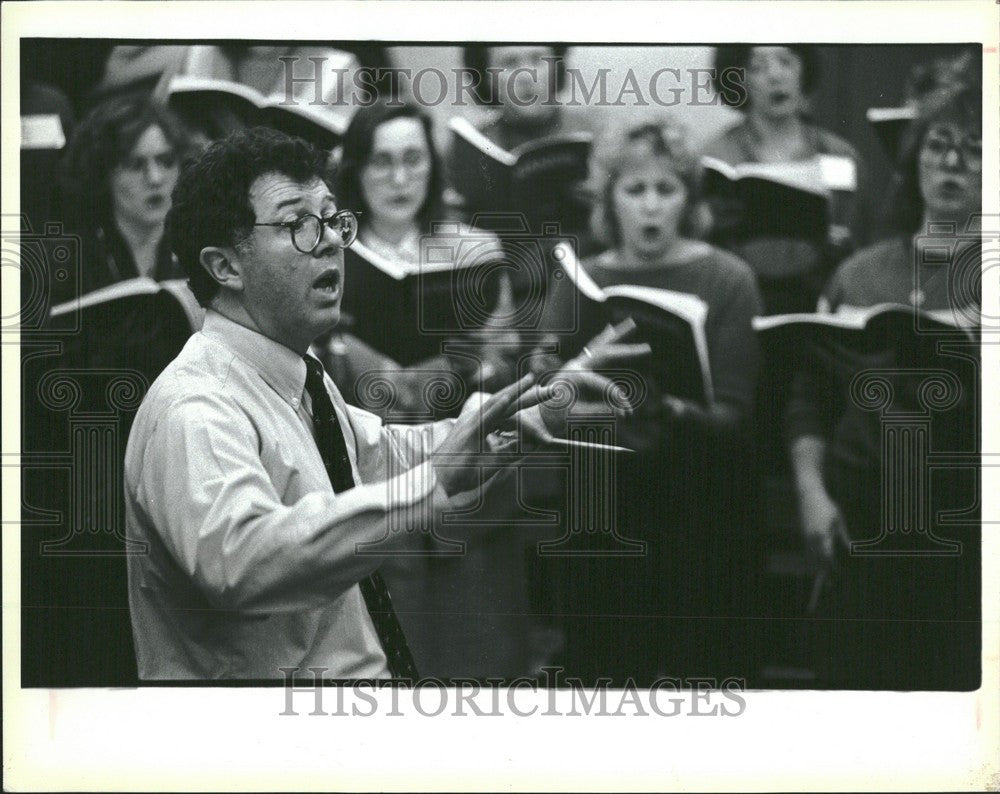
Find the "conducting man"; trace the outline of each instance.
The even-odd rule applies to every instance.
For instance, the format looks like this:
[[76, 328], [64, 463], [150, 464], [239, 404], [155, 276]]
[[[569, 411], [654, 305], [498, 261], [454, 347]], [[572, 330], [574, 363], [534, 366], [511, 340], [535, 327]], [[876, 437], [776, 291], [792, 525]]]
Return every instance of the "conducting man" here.
[[343, 288], [343, 250], [354, 240], [358, 220], [349, 210], [339, 207], [325, 179], [320, 152], [301, 140], [259, 127], [216, 142], [181, 174], [168, 221], [172, 246], [207, 312], [203, 327], [152, 385], [135, 418], [126, 453], [125, 478], [128, 536], [147, 550], [128, 559], [129, 597], [140, 679], [281, 679], [281, 668], [321, 668], [329, 678], [414, 678], [417, 674], [378, 567], [383, 554], [398, 548], [456, 496], [479, 488], [500, 470], [501, 454], [509, 461], [515, 443], [491, 432], [522, 417], [552, 425], [555, 409], [531, 408], [549, 393], [531, 385], [529, 376], [487, 399], [470, 399], [458, 418], [418, 428], [383, 426], [379, 418], [347, 404], [309, 349], [314, 339], [338, 323]]

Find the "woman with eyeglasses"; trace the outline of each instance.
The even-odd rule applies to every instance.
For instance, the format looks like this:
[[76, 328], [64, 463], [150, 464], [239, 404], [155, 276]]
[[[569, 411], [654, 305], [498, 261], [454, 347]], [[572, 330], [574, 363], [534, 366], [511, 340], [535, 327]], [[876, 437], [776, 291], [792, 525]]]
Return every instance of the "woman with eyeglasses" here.
[[[421, 674], [442, 678], [499, 676], [513, 678], [529, 672], [530, 630], [523, 542], [519, 529], [504, 525], [516, 509], [512, 497], [507, 504], [497, 504], [501, 489], [474, 513], [477, 520], [489, 520], [492, 524], [467, 526], [456, 520], [438, 529], [440, 536], [463, 541], [466, 548], [458, 555], [453, 546], [422, 534], [415, 555], [392, 558], [382, 567]], [[439, 235], [442, 250], [459, 251], [458, 238], [473, 231], [468, 226], [451, 224], [443, 231], [434, 229], [434, 222], [446, 220], [442, 208], [443, 175], [428, 115], [412, 105], [380, 103], [358, 109], [346, 133], [337, 175], [338, 204], [358, 210], [358, 242], [383, 258], [408, 265], [420, 264], [422, 237], [425, 245]], [[514, 359], [505, 357], [516, 351], [520, 339], [504, 323], [513, 310], [509, 279], [494, 272], [477, 298], [487, 316], [482, 328], [457, 335], [453, 340], [482, 346], [480, 364], [467, 357], [444, 354], [404, 367], [347, 334], [330, 342], [340, 348], [341, 383], [346, 394], [355, 394], [356, 379], [371, 370], [388, 372], [397, 394], [392, 408], [398, 412], [427, 410], [424, 384], [444, 372], [461, 378], [467, 391], [494, 390], [514, 380]], [[486, 235], [489, 242], [476, 247], [478, 264], [486, 257], [484, 250], [500, 246], [493, 235]], [[418, 316], [403, 318], [414, 338], [421, 333]], [[377, 304], [365, 310], [379, 312]]]
[[[379, 103], [358, 109], [346, 133], [337, 171], [338, 196], [343, 205], [358, 210], [360, 226], [358, 241], [380, 257], [409, 266], [420, 265], [422, 239], [425, 251], [434, 235], [441, 236], [440, 250], [450, 250], [458, 257], [463, 249], [458, 243], [473, 230], [464, 224], [451, 224], [444, 228], [434, 225], [446, 219], [442, 204], [443, 178], [442, 164], [434, 145], [430, 118], [414, 105]], [[491, 270], [475, 284], [483, 291], [472, 297], [485, 320], [478, 334], [484, 342], [480, 367], [467, 357], [443, 355], [407, 368], [418, 382], [420, 371], [445, 369], [459, 375], [468, 385], [493, 390], [513, 380], [511, 356], [517, 351], [517, 335], [504, 327], [504, 319], [513, 313], [513, 299], [510, 281], [501, 268]], [[493, 257], [498, 263], [502, 257], [501, 247], [493, 234], [477, 232], [480, 241], [474, 248], [476, 266]], [[420, 335], [419, 318], [412, 317], [412, 334]], [[453, 263], [456, 268], [470, 263], [459, 258]], [[399, 399], [407, 400], [405, 386]]]
[[128, 97], [110, 100], [93, 108], [76, 129], [62, 164], [62, 200], [68, 229], [82, 237], [81, 293], [85, 293], [121, 280], [143, 276], [159, 280], [184, 277], [164, 238], [164, 225], [187, 141], [176, 119], [166, 110], [141, 98]]
[[[591, 676], [638, 676], [648, 682], [656, 674], [682, 675], [706, 671], [721, 658], [701, 630], [713, 622], [706, 616], [722, 605], [707, 603], [714, 593], [721, 595], [740, 583], [717, 579], [722, 576], [738, 578], [747, 563], [737, 505], [759, 355], [750, 320], [760, 312], [760, 299], [751, 269], [736, 257], [697, 238], [704, 210], [698, 194], [699, 163], [689, 146], [685, 130], [659, 116], [648, 121], [630, 119], [607, 130], [597, 142], [590, 160], [594, 234], [612, 247], [581, 265], [599, 286], [638, 285], [694, 295], [708, 306], [705, 329], [714, 395], [712, 404], [703, 406], [646, 383], [647, 394], [629, 425], [619, 427], [618, 442], [638, 453], [616, 457], [617, 528], [622, 535], [648, 543], [646, 553], [636, 558], [559, 559], [574, 615], [567, 624], [567, 667]], [[575, 307], [573, 289], [565, 278], [552, 283], [546, 323], [564, 328]], [[740, 675], [746, 670], [733, 668], [729, 674]]]
[[[851, 542], [875, 538], [886, 520], [879, 500], [886, 488], [904, 487], [904, 483], [883, 483], [879, 428], [873, 427], [871, 415], [851, 400], [820, 385], [812, 372], [796, 373], [787, 425], [806, 551], [819, 571], [835, 571], [840, 581], [833, 597], [828, 676], [833, 684], [878, 688], [974, 688], [978, 675], [978, 534], [956, 527], [941, 532], [963, 538], [961, 555], [926, 558], [859, 555], [851, 552]], [[957, 325], [978, 325], [981, 250], [980, 221], [982, 178], [981, 139], [981, 91], [963, 85], [925, 104], [905, 135], [890, 203], [897, 233], [851, 256], [838, 268], [819, 299], [819, 311], [840, 313], [881, 304], [894, 304], [931, 313], [942, 312]], [[936, 522], [936, 506], [965, 493], [966, 503], [946, 505], [955, 508], [977, 502], [966, 482], [949, 479], [955, 472], [943, 472], [933, 478], [929, 521]], [[933, 423], [934, 447], [950, 443], [945, 433], [947, 414]], [[964, 394], [966, 408], [954, 408], [975, 423], [977, 394]]]
[[[727, 69], [744, 69], [745, 104], [736, 108], [743, 112], [743, 119], [708, 143], [701, 153], [736, 166], [743, 163], [772, 164], [804, 164], [824, 155], [838, 159], [841, 172], [854, 171], [855, 190], [843, 187], [851, 181], [848, 174], [831, 191], [831, 224], [827, 241], [762, 235], [736, 239], [732, 234], [741, 216], [741, 208], [720, 200], [711, 202], [715, 221], [711, 237], [749, 263], [757, 276], [767, 315], [810, 311], [834, 266], [862, 240], [865, 171], [858, 153], [846, 140], [810, 121], [809, 99], [820, 79], [820, 57], [816, 46], [760, 46], [730, 45], [716, 49], [715, 64], [717, 76]], [[735, 93], [719, 92], [723, 103], [733, 105]], [[817, 188], [822, 188], [821, 171], [817, 170]]]

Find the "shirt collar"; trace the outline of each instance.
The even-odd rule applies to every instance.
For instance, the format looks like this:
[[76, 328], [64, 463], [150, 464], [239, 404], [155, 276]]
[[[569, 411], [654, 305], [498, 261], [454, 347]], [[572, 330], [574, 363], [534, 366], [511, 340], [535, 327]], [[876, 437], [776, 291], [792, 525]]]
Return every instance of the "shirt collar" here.
[[306, 367], [302, 357], [289, 348], [251, 329], [237, 323], [209, 308], [200, 333], [223, 344], [261, 375], [265, 382], [296, 409], [301, 405], [306, 378]]

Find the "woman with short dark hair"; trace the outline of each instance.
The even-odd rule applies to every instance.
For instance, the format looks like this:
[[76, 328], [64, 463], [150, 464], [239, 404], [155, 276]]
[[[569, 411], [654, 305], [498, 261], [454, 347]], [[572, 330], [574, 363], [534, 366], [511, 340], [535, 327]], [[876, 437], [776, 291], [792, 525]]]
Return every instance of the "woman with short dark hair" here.
[[169, 111], [142, 98], [124, 97], [107, 101], [93, 108], [76, 129], [62, 165], [63, 206], [68, 227], [83, 238], [81, 289], [84, 293], [121, 280], [143, 276], [159, 280], [182, 277], [183, 272], [170, 251], [164, 235], [165, 222], [182, 157], [186, 154], [187, 140], [177, 120]]
[[[359, 250], [367, 249], [382, 258], [406, 267], [418, 268], [429, 240], [437, 235], [442, 241], [437, 250], [452, 252], [454, 267], [478, 266], [484, 277], [473, 279], [477, 292], [453, 297], [474, 305], [476, 315], [483, 318], [482, 328], [463, 329], [467, 336], [481, 332], [485, 341], [481, 368], [467, 356], [443, 356], [407, 367], [415, 375], [419, 369], [453, 369], [472, 387], [494, 389], [513, 380], [513, 362], [509, 359], [518, 349], [517, 334], [503, 325], [514, 313], [511, 285], [505, 267], [484, 267], [488, 261], [502, 266], [503, 252], [495, 235], [453, 221], [441, 228], [444, 178], [428, 115], [413, 104], [377, 103], [357, 110], [345, 135], [337, 175], [337, 196], [343, 205], [359, 211]], [[414, 339], [421, 334], [420, 317], [408, 317]], [[476, 245], [463, 248], [458, 243], [474, 234]]]
[[[954, 171], [955, 165], [949, 157], [950, 153], [960, 153], [964, 168], [959, 164], [958, 170], [973, 179], [981, 178], [981, 132], [982, 126], [980, 98], [969, 88], [961, 86], [924, 103], [921, 111], [904, 133], [887, 204], [891, 210], [890, 219], [896, 233], [902, 236], [926, 233], [930, 222], [950, 221], [964, 227], [979, 209], [980, 203], [979, 191], [963, 185], [952, 192], [936, 190], [931, 176], [936, 167]], [[948, 145], [958, 142], [960, 148], [948, 150]]]
[[[427, 410], [428, 388], [444, 374], [459, 376], [470, 391], [499, 388], [514, 379], [519, 336], [507, 323], [514, 312], [510, 282], [501, 263], [502, 251], [495, 235], [453, 221], [436, 228], [443, 221], [441, 164], [433, 143], [431, 121], [425, 112], [412, 104], [377, 103], [357, 110], [345, 135], [337, 176], [338, 203], [359, 211], [359, 233], [355, 251], [368, 251], [399, 266], [419, 268], [428, 243], [439, 240], [435, 250], [451, 252], [453, 267], [479, 267], [485, 275], [470, 281], [483, 289], [475, 295], [451, 295], [456, 300], [469, 300], [481, 308], [482, 326], [453, 335], [479, 357], [443, 353], [402, 367], [348, 334], [330, 341], [342, 351], [339, 359], [327, 354], [332, 375], [341, 370], [341, 389], [362, 399], [355, 386], [366, 373], [379, 368], [392, 383], [395, 395], [392, 411], [416, 413]], [[530, 625], [523, 550], [517, 528], [508, 525], [518, 507], [513, 500], [495, 500], [476, 511], [477, 521], [487, 517], [494, 527], [462, 526], [460, 517], [441, 530], [446, 537], [466, 538], [463, 553], [446, 555], [454, 546], [437, 546], [430, 534], [417, 539], [420, 545], [410, 555], [391, 558], [382, 568], [422, 674], [443, 678], [496, 676], [513, 678], [530, 672]], [[391, 319], [406, 324], [405, 336], [415, 339], [422, 334], [419, 316]], [[378, 306], [369, 306], [365, 296], [354, 294], [359, 308], [378, 313]]]
[[731, 69], [743, 70], [745, 92], [719, 92], [723, 102], [732, 105], [733, 98], [745, 96], [745, 104], [737, 108], [744, 118], [709, 142], [701, 153], [736, 166], [742, 163], [781, 164], [803, 163], [823, 155], [846, 159], [854, 173], [855, 190], [831, 190], [831, 231], [826, 241], [759, 236], [736, 240], [731, 234], [740, 214], [739, 209], [713, 200], [715, 223], [713, 238], [745, 260], [755, 271], [768, 315], [811, 310], [834, 265], [860, 241], [864, 220], [861, 207], [865, 173], [859, 154], [848, 142], [811, 121], [808, 101], [819, 83], [821, 62], [818, 48], [811, 45], [767, 46], [732, 45], [716, 48], [716, 75]]
[[427, 233], [432, 222], [442, 220], [443, 171], [439, 155], [433, 143], [432, 121], [428, 115], [413, 105], [398, 103], [381, 103], [359, 108], [345, 134], [337, 174], [338, 196], [343, 205], [357, 208], [363, 228], [384, 228], [389, 219], [380, 206], [374, 211], [370, 205], [373, 183], [386, 176], [392, 178], [389, 155], [383, 151], [377, 151], [379, 129], [394, 122], [410, 134], [419, 128], [421, 135], [410, 135], [403, 158], [403, 166], [411, 180], [414, 197], [419, 198], [414, 212], [408, 203], [401, 211], [391, 214], [404, 219], [409, 232], [412, 227]]

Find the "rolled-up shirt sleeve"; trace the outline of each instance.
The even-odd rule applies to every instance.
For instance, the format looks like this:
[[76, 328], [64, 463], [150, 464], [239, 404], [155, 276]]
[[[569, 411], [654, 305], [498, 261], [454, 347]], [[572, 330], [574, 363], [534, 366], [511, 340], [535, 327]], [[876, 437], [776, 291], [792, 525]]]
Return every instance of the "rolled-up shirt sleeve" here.
[[415, 450], [405, 451], [393, 432], [384, 432], [383, 441], [400, 454], [398, 467], [386, 467], [391, 478], [364, 482], [341, 494], [319, 489], [307, 492], [292, 503], [284, 503], [261, 457], [262, 438], [249, 417], [223, 395], [211, 393], [184, 397], [167, 406], [156, 419], [141, 455], [141, 468], [130, 505], [145, 526], [153, 527], [175, 561], [215, 607], [250, 612], [270, 612], [311, 608], [330, 602], [376, 569], [384, 557], [359, 552], [360, 544], [386, 544], [387, 550], [447, 501], [428, 460], [406, 468], [405, 464], [418, 457]]

